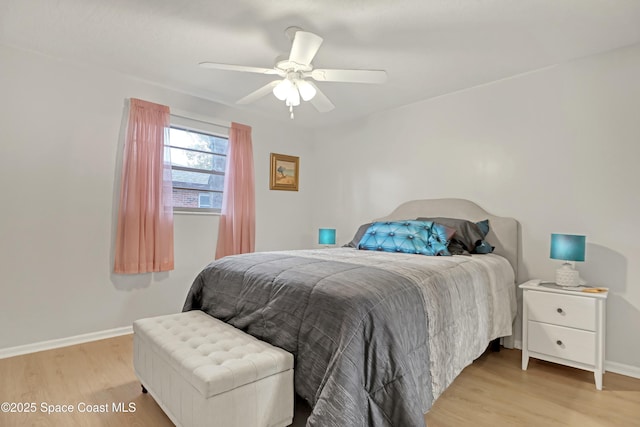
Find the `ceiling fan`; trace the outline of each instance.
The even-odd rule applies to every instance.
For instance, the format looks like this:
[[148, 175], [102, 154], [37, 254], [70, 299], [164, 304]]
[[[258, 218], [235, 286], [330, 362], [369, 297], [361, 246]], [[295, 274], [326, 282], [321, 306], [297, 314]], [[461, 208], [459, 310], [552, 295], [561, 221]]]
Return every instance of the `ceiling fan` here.
[[271, 92], [289, 108], [290, 118], [294, 119], [293, 107], [298, 106], [301, 100], [308, 101], [320, 112], [328, 112], [335, 108], [333, 104], [309, 78], [320, 82], [343, 82], [376, 84], [385, 82], [387, 78], [386, 72], [382, 70], [322, 69], [314, 69], [311, 62], [323, 42], [323, 38], [313, 33], [304, 31], [298, 27], [290, 27], [285, 30], [285, 34], [293, 41], [289, 57], [284, 56], [278, 57], [274, 68], [265, 68], [209, 62], [200, 62], [200, 66], [213, 69], [247, 72], [271, 75], [276, 75], [282, 78], [269, 83], [237, 101], [236, 104], [248, 104], [267, 95]]

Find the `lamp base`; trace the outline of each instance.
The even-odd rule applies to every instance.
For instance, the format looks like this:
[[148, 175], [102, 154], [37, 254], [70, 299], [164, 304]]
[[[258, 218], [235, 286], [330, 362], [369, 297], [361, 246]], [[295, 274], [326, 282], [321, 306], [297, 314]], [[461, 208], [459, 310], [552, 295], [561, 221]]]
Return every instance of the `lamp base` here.
[[579, 286], [580, 284], [579, 272], [577, 270], [573, 269], [570, 263], [564, 263], [561, 267], [556, 270], [556, 274], [555, 279], [556, 284], [560, 286], [568, 286], [572, 287]]

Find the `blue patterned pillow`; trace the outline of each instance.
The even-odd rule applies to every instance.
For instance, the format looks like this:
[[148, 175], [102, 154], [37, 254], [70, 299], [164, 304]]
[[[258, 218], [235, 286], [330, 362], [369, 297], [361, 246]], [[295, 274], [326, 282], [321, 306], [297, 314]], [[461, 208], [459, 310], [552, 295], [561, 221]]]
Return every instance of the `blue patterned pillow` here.
[[489, 219], [487, 219], [474, 223], [474, 222], [462, 219], [437, 217], [433, 218], [427, 217], [418, 217], [417, 221], [433, 221], [439, 224], [443, 224], [449, 227], [453, 227], [456, 231], [448, 247], [449, 252], [455, 255], [468, 254], [483, 254], [490, 253], [495, 249], [484, 239], [490, 231]]
[[443, 226], [430, 221], [407, 220], [394, 222], [373, 222], [358, 244], [358, 249], [428, 255], [451, 255], [447, 248], [450, 230]]
[[[489, 244], [486, 240], [481, 240], [478, 242], [476, 242], [474, 253], [482, 254], [493, 253], [494, 247]], [[490, 230], [489, 220], [487, 219], [475, 223], [482, 233], [485, 238]]]
[[477, 243], [475, 248], [474, 253], [479, 254], [485, 254], [492, 253], [495, 248], [488, 243], [487, 241], [483, 240], [482, 240]]
[[475, 223], [476, 224], [484, 236], [485, 237], [486, 237], [490, 230], [489, 220], [487, 219]]

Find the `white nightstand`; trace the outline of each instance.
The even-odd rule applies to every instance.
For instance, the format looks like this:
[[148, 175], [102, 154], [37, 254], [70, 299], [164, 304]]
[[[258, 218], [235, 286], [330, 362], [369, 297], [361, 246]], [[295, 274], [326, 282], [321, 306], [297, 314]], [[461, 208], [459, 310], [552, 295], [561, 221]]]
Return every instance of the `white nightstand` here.
[[529, 357], [535, 358], [587, 370], [594, 372], [596, 388], [602, 390], [602, 376], [604, 372], [606, 302], [608, 292], [590, 293], [558, 289], [541, 285], [539, 280], [532, 280], [519, 286], [523, 291], [523, 332], [522, 369], [527, 370]]

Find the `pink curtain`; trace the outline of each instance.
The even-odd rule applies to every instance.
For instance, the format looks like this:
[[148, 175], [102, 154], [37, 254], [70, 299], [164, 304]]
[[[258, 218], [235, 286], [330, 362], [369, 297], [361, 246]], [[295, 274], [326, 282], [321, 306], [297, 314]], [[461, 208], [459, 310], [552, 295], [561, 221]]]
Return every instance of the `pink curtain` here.
[[173, 245], [173, 224], [171, 164], [168, 152], [164, 145], [169, 136], [170, 120], [169, 107], [131, 98], [123, 159], [120, 200], [116, 241], [114, 272], [119, 273], [142, 273], [173, 270], [174, 266]]
[[217, 247], [215, 258], [217, 259], [230, 255], [252, 252], [255, 250], [255, 187], [251, 127], [236, 123], [232, 123], [230, 133], [221, 217], [220, 217]]

